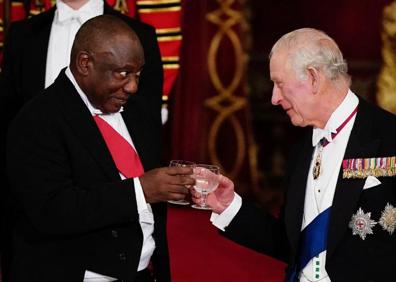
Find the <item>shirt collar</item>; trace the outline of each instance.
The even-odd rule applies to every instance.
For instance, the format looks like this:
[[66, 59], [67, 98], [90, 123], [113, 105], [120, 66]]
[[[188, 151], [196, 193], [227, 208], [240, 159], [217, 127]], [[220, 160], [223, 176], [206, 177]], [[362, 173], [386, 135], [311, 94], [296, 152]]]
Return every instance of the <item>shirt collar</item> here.
[[99, 109], [95, 108], [90, 102], [88, 98], [77, 83], [69, 67], [68, 66], [65, 72], [66, 75], [69, 79], [77, 91], [84, 103], [88, 108], [92, 115], [110, 115], [119, 113], [123, 111], [123, 107], [121, 107], [119, 111], [117, 113], [105, 114]]
[[349, 89], [346, 96], [342, 102], [331, 115], [324, 129], [318, 128], [313, 128], [312, 142], [312, 146], [316, 146], [322, 138], [326, 138], [330, 144], [333, 140], [331, 134], [333, 133], [337, 133], [337, 128], [346, 120], [353, 110], [358, 106], [359, 100], [357, 96]]
[[59, 24], [64, 24], [71, 20], [76, 19], [81, 25], [89, 19], [99, 15], [103, 14], [104, 4], [103, 0], [90, 0], [77, 10], [72, 9], [71, 7], [66, 4], [61, 0], [56, 0], [56, 8], [57, 6], [55, 17], [55, 22]]

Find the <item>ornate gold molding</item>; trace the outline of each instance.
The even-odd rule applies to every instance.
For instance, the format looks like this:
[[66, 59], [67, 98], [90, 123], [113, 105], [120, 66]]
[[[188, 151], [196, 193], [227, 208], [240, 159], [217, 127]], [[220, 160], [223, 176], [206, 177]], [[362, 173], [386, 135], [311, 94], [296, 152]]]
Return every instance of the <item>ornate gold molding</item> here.
[[129, 10], [128, 8], [127, 1], [125, 0], [116, 0], [116, 2], [114, 6], [114, 9], [124, 14], [127, 14]]
[[377, 84], [377, 102], [383, 108], [396, 114], [396, 1], [394, 1], [386, 6], [383, 11], [382, 26], [381, 39], [382, 37], [382, 53], [383, 63]]
[[[216, 116], [209, 130], [208, 144], [209, 156], [212, 162], [220, 165], [224, 170], [224, 165], [216, 149], [216, 145], [219, 141], [218, 136], [221, 129], [228, 122], [232, 129], [236, 141], [235, 156], [235, 160], [230, 171], [225, 171], [226, 174], [232, 178], [236, 178], [240, 173], [245, 161], [249, 162], [250, 175], [253, 179], [253, 183], [257, 183], [257, 175], [256, 146], [254, 146], [254, 140], [251, 135], [250, 126], [245, 125], [246, 120], [239, 119], [236, 114], [245, 111], [245, 117], [248, 110], [248, 103], [245, 93], [239, 93], [240, 88], [244, 92], [246, 88], [243, 80], [246, 68], [247, 56], [244, 51], [242, 46], [241, 37], [234, 28], [246, 25], [242, 10], [236, 10], [231, 7], [238, 1], [232, 0], [217, 0], [219, 5], [218, 9], [208, 13], [206, 17], [208, 21], [216, 25], [218, 28], [211, 40], [208, 53], [208, 70], [210, 79], [217, 93], [205, 101], [205, 105], [216, 112]], [[217, 64], [217, 58], [223, 42], [228, 39], [233, 49], [233, 57], [228, 59], [234, 60], [235, 69], [231, 81], [226, 85], [221, 79], [219, 70]]]

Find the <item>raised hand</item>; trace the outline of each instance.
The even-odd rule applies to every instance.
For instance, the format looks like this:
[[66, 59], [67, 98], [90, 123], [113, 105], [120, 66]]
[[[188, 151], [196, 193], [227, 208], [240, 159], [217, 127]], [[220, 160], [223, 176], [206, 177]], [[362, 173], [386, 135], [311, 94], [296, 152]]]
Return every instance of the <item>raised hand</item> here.
[[[219, 214], [223, 212], [231, 203], [234, 197], [234, 183], [228, 178], [223, 175], [218, 175], [218, 179], [219, 183], [218, 188], [213, 192], [207, 195], [206, 201], [208, 206], [212, 209], [212, 211]], [[192, 190], [192, 199], [195, 203], [199, 204], [202, 200], [202, 194]]]
[[139, 178], [144, 192], [146, 201], [149, 203], [153, 203], [166, 201], [171, 200], [179, 200], [183, 199], [189, 192], [189, 188], [196, 182], [191, 176], [193, 172], [193, 169], [188, 167], [164, 167], [162, 168], [154, 169], [146, 172]]

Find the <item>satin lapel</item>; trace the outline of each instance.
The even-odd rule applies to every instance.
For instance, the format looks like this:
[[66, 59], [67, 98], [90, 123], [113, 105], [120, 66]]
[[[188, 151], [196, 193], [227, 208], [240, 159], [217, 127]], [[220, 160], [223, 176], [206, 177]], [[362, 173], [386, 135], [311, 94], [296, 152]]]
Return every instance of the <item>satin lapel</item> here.
[[[327, 258], [330, 258], [333, 254], [338, 243], [346, 232], [353, 232], [348, 229], [348, 224], [352, 215], [356, 209], [359, 198], [364, 186], [365, 179], [343, 179], [342, 176], [342, 168], [341, 168], [332, 205], [328, 236]], [[373, 157], [375, 156], [379, 146], [380, 140], [372, 136], [372, 129], [373, 125], [370, 116], [370, 112], [365, 101], [360, 100], [358, 111], [352, 131], [349, 139], [344, 157], [344, 159]]]
[[79, 140], [91, 154], [93, 159], [102, 167], [104, 172], [113, 180], [119, 180], [119, 174], [112, 158], [103, 138], [92, 117], [88, 109], [81, 99], [79, 95], [70, 81], [66, 76], [63, 69], [56, 81], [56, 87], [58, 87], [59, 95], [61, 102], [61, 108], [64, 112], [65, 118]]
[[293, 166], [295, 170], [291, 172], [290, 179], [288, 183], [285, 207], [285, 219], [287, 232], [289, 240], [295, 254], [297, 251], [304, 209], [305, 194], [306, 188], [307, 178], [312, 157], [313, 150], [312, 141], [312, 130], [310, 130], [304, 137], [302, 149], [297, 153], [299, 154]]
[[48, 11], [32, 19], [32, 32], [29, 46], [25, 46], [25, 48], [28, 48], [28, 53], [25, 59], [30, 63], [24, 64], [24, 65], [29, 67], [29, 69], [25, 70], [26, 78], [29, 83], [26, 83], [30, 89], [37, 91], [44, 89], [45, 83], [46, 64], [48, 47], [50, 33], [55, 12], [55, 7]]

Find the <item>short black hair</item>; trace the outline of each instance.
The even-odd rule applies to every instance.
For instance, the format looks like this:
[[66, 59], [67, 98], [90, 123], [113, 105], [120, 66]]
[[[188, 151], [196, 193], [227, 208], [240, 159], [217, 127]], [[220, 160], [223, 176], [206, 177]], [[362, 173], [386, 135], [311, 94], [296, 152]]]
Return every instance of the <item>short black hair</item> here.
[[96, 50], [106, 43], [110, 42], [115, 38], [113, 37], [125, 34], [129, 36], [134, 40], [140, 41], [132, 28], [120, 18], [115, 16], [109, 15], [101, 15], [91, 19], [87, 21], [81, 26], [76, 35], [73, 44], [71, 52], [70, 63], [74, 62], [77, 56], [80, 51], [94, 51]]

